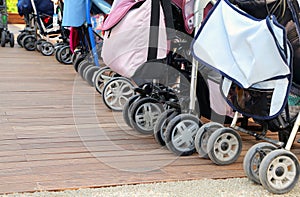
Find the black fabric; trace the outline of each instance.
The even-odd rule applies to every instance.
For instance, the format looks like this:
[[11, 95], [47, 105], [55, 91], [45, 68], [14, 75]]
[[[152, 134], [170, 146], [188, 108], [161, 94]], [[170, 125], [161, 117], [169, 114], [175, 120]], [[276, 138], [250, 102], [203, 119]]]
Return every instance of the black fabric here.
[[151, 13], [151, 17], [150, 26], [152, 27], [150, 30], [149, 42], [148, 55], [147, 60], [152, 60], [157, 58], [157, 52], [159, 33], [159, 28], [160, 12], [160, 6], [159, 2], [161, 2], [161, 5], [164, 13], [166, 26], [167, 30], [167, 39], [170, 40], [174, 39], [176, 36], [174, 29], [173, 17], [172, 10], [171, 1], [169, 0], [152, 0]]
[[154, 28], [152, 27], [157, 27], [159, 26], [160, 12], [159, 0], [152, 0], [151, 12], [150, 27], [149, 43], [148, 54], [147, 60], [149, 60], [156, 59], [157, 57], [158, 39], [159, 34], [159, 30], [158, 28]]
[[170, 40], [174, 39], [176, 36], [174, 29], [173, 16], [171, 1], [169, 0], [160, 0], [162, 5], [162, 8], [164, 12], [165, 19], [167, 30], [167, 39]]

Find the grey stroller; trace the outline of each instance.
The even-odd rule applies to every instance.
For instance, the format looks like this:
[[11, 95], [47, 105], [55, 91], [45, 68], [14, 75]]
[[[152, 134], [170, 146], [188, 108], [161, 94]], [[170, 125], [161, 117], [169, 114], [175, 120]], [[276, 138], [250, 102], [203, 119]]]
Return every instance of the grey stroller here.
[[7, 7], [6, 0], [0, 0], [0, 27], [1, 43], [1, 47], [5, 47], [6, 43], [9, 43], [10, 45], [10, 47], [14, 47], [14, 34], [10, 32], [9, 33], [8, 26], [8, 20]]

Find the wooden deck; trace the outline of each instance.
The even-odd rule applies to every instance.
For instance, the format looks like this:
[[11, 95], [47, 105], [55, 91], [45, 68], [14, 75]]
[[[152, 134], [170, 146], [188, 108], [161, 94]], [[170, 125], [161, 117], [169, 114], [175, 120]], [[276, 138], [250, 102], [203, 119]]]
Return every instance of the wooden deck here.
[[[209, 160], [199, 158], [196, 154], [186, 157], [177, 157], [166, 149], [160, 147], [151, 136], [146, 137], [127, 127], [123, 121], [121, 114], [109, 111], [102, 102], [102, 98], [97, 94], [95, 90], [91, 87], [76, 74], [72, 66], [59, 64], [53, 56], [47, 58], [36, 52], [30, 52], [16, 45], [15, 48], [6, 47], [0, 49], [0, 143], [0, 194], [16, 192], [28, 192], [46, 190], [58, 190], [110, 186], [128, 184], [144, 183], [211, 178], [213, 179], [237, 177], [244, 177], [245, 175], [242, 169], [242, 162], [245, 152], [249, 147], [257, 142], [251, 136], [242, 135], [243, 141], [243, 152], [236, 163], [226, 166], [216, 166]], [[300, 156], [299, 145], [295, 143], [294, 153]]]

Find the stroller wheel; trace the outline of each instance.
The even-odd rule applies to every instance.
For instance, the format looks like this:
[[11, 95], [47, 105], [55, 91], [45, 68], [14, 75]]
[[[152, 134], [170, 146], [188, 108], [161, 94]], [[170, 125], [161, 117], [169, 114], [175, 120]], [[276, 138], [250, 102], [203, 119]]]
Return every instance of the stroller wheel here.
[[14, 46], [14, 34], [12, 33], [10, 33], [10, 47], [13, 48]]
[[93, 78], [94, 84], [94, 86], [99, 94], [102, 94], [104, 85], [105, 85], [106, 81], [110, 80], [111, 78], [115, 73], [108, 67], [103, 67], [98, 70], [98, 71], [95, 75], [94, 80]]
[[259, 168], [264, 157], [272, 151], [276, 149], [276, 146], [270, 143], [265, 142], [261, 142], [261, 143], [256, 144], [249, 149], [246, 154], [243, 161], [243, 167], [244, 171], [248, 178], [250, 180], [258, 184], [262, 184], [260, 183], [259, 174]]
[[40, 39], [36, 41], [35, 44], [35, 50], [39, 52], [41, 52], [41, 45], [45, 42], [47, 41], [43, 39]]
[[120, 77], [116, 77], [118, 78], [113, 78], [106, 83], [103, 89], [103, 92], [102, 97], [105, 105], [110, 109], [116, 111], [122, 111], [124, 105], [130, 97], [134, 95], [133, 86], [132, 82], [126, 78]]
[[294, 154], [289, 151], [283, 149], [279, 149], [273, 151], [266, 155], [266, 156], [262, 161], [259, 170], [259, 175], [261, 183], [269, 192], [277, 194], [281, 194], [286, 193], [292, 190], [295, 186], [298, 181], [299, 177], [299, 162], [297, 158]]
[[29, 33], [27, 32], [24, 32], [20, 33], [17, 37], [17, 42], [19, 46], [23, 47], [22, 43], [22, 39], [27, 35], [29, 35]]
[[83, 78], [83, 73], [86, 68], [90, 66], [93, 66], [93, 64], [89, 62], [89, 61], [85, 59], [86, 60], [84, 60], [78, 65], [78, 69], [77, 70], [81, 77]]
[[4, 31], [2, 31], [1, 36], [1, 44], [0, 42], [1, 46], [1, 47], [5, 47], [6, 41], [6, 32]]
[[53, 55], [55, 48], [54, 50], [54, 45], [52, 43], [45, 41], [47, 42], [43, 42], [40, 47], [41, 53], [45, 56], [49, 56]]
[[61, 45], [60, 47], [56, 47], [54, 54], [54, 55], [56, 59], [59, 63], [62, 63], [62, 61], [59, 53], [62, 48]]
[[198, 117], [191, 114], [180, 114], [171, 120], [168, 125], [165, 132], [165, 137], [167, 148], [175, 154], [177, 155], [186, 156], [193, 154], [196, 150], [194, 144], [194, 139], [196, 134], [198, 130], [202, 125], [202, 124]]
[[97, 66], [93, 66], [91, 67], [90, 67], [87, 69], [86, 70], [84, 73], [84, 78], [88, 83], [90, 86], [93, 86], [94, 82], [93, 83], [94, 75], [100, 68]]
[[163, 111], [163, 107], [161, 103], [160, 104], [158, 100], [148, 97], [144, 97], [146, 98], [139, 99], [137, 102], [133, 103], [132, 110], [131, 108], [130, 120], [132, 127], [136, 129], [139, 132], [143, 134], [148, 134], [153, 135], [154, 129], [154, 127], [157, 121], [159, 116]]
[[81, 53], [80, 51], [74, 51], [74, 52], [71, 57], [72, 64], [75, 64], [76, 59], [78, 58]]
[[210, 122], [201, 126], [197, 132], [196, 136], [195, 137], [195, 146], [196, 150], [198, 153], [200, 158], [210, 158], [208, 157], [207, 146], [208, 140], [212, 133], [216, 130], [224, 127], [222, 124], [214, 122]]
[[242, 141], [240, 135], [234, 130], [230, 128], [220, 128], [213, 132], [209, 138], [207, 144], [207, 149], [209, 158], [216, 164], [219, 165], [225, 165], [230, 164], [236, 161], [238, 158], [241, 152], [242, 148]]
[[162, 113], [159, 117], [156, 124], [155, 123], [154, 130], [154, 137], [156, 141], [159, 145], [164, 146], [166, 145], [165, 138], [165, 132], [168, 124], [173, 118], [179, 114], [179, 111], [175, 109], [168, 109]]
[[79, 54], [77, 58], [76, 58], [74, 63], [73, 66], [76, 72], [78, 72], [78, 68], [80, 63], [85, 60], [86, 62], [85, 58], [85, 55], [81, 54], [80, 55]]
[[122, 113], [123, 117], [124, 120], [127, 125], [132, 128], [132, 126], [130, 120], [130, 113], [132, 106], [133, 103], [137, 101], [137, 100], [141, 98], [141, 96], [139, 95], [134, 95], [130, 97], [126, 102], [123, 107]]
[[71, 57], [72, 57], [72, 53], [69, 46], [63, 46], [59, 48], [58, 52], [58, 56], [62, 63], [65, 64], [72, 64]]
[[25, 36], [22, 40], [22, 44], [24, 48], [28, 51], [34, 51], [35, 49], [35, 44], [36, 40], [35, 36], [31, 35], [29, 35]]

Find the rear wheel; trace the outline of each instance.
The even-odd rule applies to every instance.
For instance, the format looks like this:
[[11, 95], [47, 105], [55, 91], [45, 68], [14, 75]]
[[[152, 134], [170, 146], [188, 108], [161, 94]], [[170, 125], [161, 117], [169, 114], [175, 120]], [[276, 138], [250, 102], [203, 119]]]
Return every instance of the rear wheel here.
[[145, 98], [140, 99], [136, 102], [133, 105], [130, 112], [131, 114], [131, 118], [130, 119], [132, 127], [136, 129], [139, 133], [153, 135], [154, 131], [154, 127], [158, 119], [158, 118], [163, 111], [164, 110], [162, 104], [157, 100], [149, 97], [145, 97]]
[[110, 80], [105, 84], [103, 91], [102, 97], [105, 105], [110, 109], [116, 111], [122, 111], [123, 107], [129, 98], [134, 95], [133, 86], [133, 84], [126, 78], [121, 77], [117, 77]]
[[27, 35], [29, 35], [29, 33], [27, 32], [24, 32], [20, 33], [17, 37], [17, 42], [20, 47], [23, 47], [22, 43], [22, 39]]
[[54, 45], [52, 43], [45, 41], [47, 42], [43, 42], [41, 45], [41, 53], [45, 56], [49, 56], [53, 55], [53, 54], [55, 50]]
[[13, 48], [14, 46], [14, 34], [12, 33], [10, 33], [10, 47]]
[[159, 145], [164, 146], [166, 145], [165, 136], [165, 132], [169, 122], [176, 116], [179, 114], [179, 111], [175, 109], [168, 109], [162, 113], [159, 117], [156, 124], [155, 123], [154, 130], [154, 137], [156, 141]]
[[171, 120], [168, 125], [165, 132], [165, 138], [166, 144], [168, 149], [174, 153], [174, 154], [182, 156], [186, 156], [191, 155], [196, 151], [194, 143], [195, 136], [198, 130], [202, 125], [202, 123], [197, 116], [190, 114], [180, 114]]
[[266, 142], [263, 142], [256, 144], [249, 149], [246, 154], [243, 161], [243, 167], [244, 171], [248, 178], [250, 180], [258, 184], [262, 184], [260, 182], [259, 173], [259, 169], [262, 161], [267, 154], [276, 149], [276, 146], [272, 144]]
[[29, 35], [25, 36], [22, 40], [22, 44], [24, 48], [28, 51], [34, 51], [35, 49], [35, 44], [36, 40], [35, 36], [31, 35]]
[[220, 128], [213, 132], [209, 138], [207, 144], [207, 149], [209, 158], [216, 164], [219, 165], [225, 165], [230, 164], [236, 161], [238, 158], [242, 150], [242, 140], [239, 134], [234, 130], [233, 129], [224, 127], [225, 128]]
[[1, 36], [1, 47], [5, 47], [6, 41], [6, 32], [4, 31], [2, 31]]
[[67, 64], [72, 64], [72, 58], [71, 60], [72, 55], [72, 51], [71, 51], [69, 46], [64, 46], [58, 51], [58, 55], [62, 63]]
[[298, 181], [299, 177], [299, 163], [298, 159], [294, 154], [289, 151], [283, 149], [279, 149], [273, 151], [266, 155], [266, 156], [262, 161], [259, 170], [259, 175], [261, 183], [269, 192], [277, 194], [281, 194], [286, 193], [292, 190], [296, 185]]

